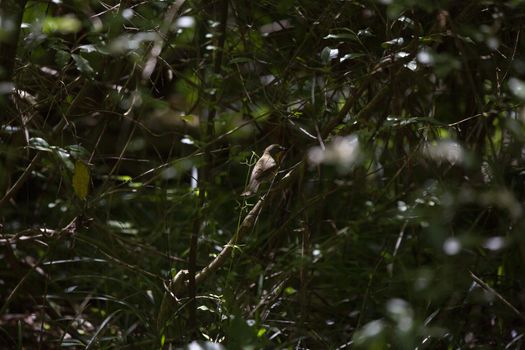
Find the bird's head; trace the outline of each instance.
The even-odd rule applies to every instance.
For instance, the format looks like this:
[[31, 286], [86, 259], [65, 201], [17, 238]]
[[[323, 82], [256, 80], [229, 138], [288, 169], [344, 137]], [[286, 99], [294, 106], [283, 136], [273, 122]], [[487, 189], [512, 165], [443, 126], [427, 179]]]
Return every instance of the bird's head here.
[[270, 155], [273, 157], [279, 155], [287, 149], [278, 144], [273, 144], [266, 147], [266, 149], [264, 151], [265, 154], [269, 154]]

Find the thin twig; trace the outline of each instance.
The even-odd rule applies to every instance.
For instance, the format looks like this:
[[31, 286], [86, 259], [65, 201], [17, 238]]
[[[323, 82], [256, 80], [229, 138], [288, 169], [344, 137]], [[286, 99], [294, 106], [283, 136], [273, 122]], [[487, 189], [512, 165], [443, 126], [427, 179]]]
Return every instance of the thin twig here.
[[487, 291], [494, 294], [497, 298], [513, 311], [516, 315], [523, 319], [525, 319], [525, 315], [523, 314], [517, 309], [499, 293], [478, 277], [471, 271], [469, 269], [469, 272], [474, 281], [481, 287]]
[[35, 155], [30, 163], [16, 182], [6, 193], [0, 201], [0, 208], [18, 191], [28, 178], [35, 167], [37, 163], [41, 158], [44, 152], [40, 152]]
[[159, 34], [159, 38], [155, 41], [146, 61], [142, 74], [142, 78], [145, 82], [149, 80], [156, 66], [158, 58], [162, 51], [164, 44], [165, 40], [165, 36], [167, 35], [175, 17], [175, 16], [184, 2], [184, 0], [177, 0], [171, 5], [167, 11]]

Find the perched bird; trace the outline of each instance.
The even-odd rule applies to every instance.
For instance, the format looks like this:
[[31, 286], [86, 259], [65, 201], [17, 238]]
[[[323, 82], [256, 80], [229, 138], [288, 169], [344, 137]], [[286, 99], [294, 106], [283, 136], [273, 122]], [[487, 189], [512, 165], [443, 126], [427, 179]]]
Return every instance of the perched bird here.
[[271, 180], [275, 174], [280, 160], [281, 153], [287, 149], [277, 144], [273, 144], [265, 148], [263, 155], [260, 158], [256, 163], [251, 173], [250, 179], [245, 191], [240, 195], [246, 197], [255, 195], [261, 183]]

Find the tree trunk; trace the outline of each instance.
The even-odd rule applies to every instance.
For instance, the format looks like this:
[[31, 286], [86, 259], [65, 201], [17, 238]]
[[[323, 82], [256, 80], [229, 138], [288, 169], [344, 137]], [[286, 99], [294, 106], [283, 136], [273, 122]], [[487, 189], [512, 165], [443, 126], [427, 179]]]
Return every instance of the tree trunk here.
[[0, 50], [1, 53], [0, 58], [0, 81], [10, 81], [13, 76], [17, 47], [21, 24], [26, 0], [0, 0], [0, 15], [1, 21]]

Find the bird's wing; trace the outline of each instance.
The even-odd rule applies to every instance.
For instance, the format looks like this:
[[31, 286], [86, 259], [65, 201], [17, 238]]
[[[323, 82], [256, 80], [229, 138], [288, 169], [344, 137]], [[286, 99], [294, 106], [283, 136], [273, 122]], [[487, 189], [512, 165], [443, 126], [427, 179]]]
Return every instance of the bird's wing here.
[[265, 178], [277, 168], [277, 163], [272, 157], [268, 156], [262, 156], [256, 164], [250, 178], [250, 182], [254, 180], [257, 181], [264, 181]]
[[257, 191], [261, 182], [265, 181], [270, 175], [277, 167], [277, 163], [271, 156], [267, 155], [263, 155], [257, 162], [253, 169], [251, 174], [249, 183], [245, 190], [241, 195], [244, 196], [250, 196], [254, 195]]

